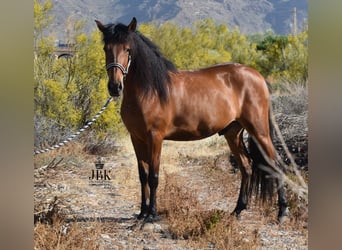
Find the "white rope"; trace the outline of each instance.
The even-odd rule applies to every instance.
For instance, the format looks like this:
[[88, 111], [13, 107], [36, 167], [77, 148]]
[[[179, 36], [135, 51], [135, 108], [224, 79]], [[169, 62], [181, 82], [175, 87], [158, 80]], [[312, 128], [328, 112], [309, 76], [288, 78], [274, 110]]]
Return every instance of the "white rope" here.
[[49, 147], [45, 149], [34, 151], [34, 155], [35, 155], [51, 151], [52, 150], [59, 148], [63, 146], [67, 143], [73, 140], [84, 131], [88, 128], [89, 128], [92, 123], [94, 123], [107, 107], [112, 100], [112, 97], [110, 97], [105, 104], [97, 114], [80, 129], [74, 134], [70, 136], [64, 140], [57, 144], [53, 146]]

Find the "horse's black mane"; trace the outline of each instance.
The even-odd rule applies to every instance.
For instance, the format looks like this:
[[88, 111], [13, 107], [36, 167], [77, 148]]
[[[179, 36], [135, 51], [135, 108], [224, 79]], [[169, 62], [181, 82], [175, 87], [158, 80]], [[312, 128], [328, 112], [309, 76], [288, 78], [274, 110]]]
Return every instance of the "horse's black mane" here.
[[158, 47], [149, 39], [137, 31], [131, 32], [126, 25], [120, 23], [118, 24], [109, 24], [105, 25], [105, 29], [103, 32], [103, 39], [105, 43], [130, 43], [131, 47], [130, 53], [132, 57], [132, 63], [131, 61], [130, 71], [134, 71], [136, 79], [140, 81], [138, 84], [147, 94], [153, 91], [157, 92], [161, 101], [167, 101], [169, 92], [168, 91], [171, 86], [170, 81], [169, 71], [173, 72], [177, 72], [175, 65], [163, 56]]

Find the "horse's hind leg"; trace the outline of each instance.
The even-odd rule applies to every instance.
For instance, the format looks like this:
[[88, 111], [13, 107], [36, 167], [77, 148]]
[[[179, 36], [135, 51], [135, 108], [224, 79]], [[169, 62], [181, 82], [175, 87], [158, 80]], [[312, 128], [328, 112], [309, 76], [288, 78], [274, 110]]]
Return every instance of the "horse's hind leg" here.
[[[268, 169], [262, 171], [266, 171], [267, 175], [262, 175], [264, 179], [266, 178], [270, 181], [274, 179], [276, 183], [278, 196], [278, 205], [279, 209], [278, 214], [278, 219], [281, 223], [288, 212], [288, 206], [286, 197], [285, 193], [285, 189], [283, 185], [283, 181], [281, 176], [279, 176], [279, 171], [282, 171], [276, 166], [275, 157], [275, 151], [270, 134], [271, 133], [265, 133], [265, 130], [261, 129], [267, 126], [255, 126], [259, 123], [255, 122], [254, 125], [250, 124], [249, 129], [249, 133], [253, 135], [253, 139], [254, 143], [250, 143], [250, 146], [254, 145], [252, 150], [250, 149], [250, 153], [254, 163], [255, 167], [260, 169], [260, 165], [267, 166]], [[261, 189], [261, 194], [262, 192], [265, 198], [268, 195], [272, 196], [272, 187], [270, 191], [266, 189]]]
[[243, 141], [243, 128], [238, 122], [234, 122], [229, 125], [228, 131], [224, 135], [228, 143], [230, 148], [233, 153], [241, 172], [241, 183], [239, 195], [236, 207], [232, 213], [236, 215], [239, 218], [241, 211], [247, 208], [248, 200], [248, 195], [252, 170], [250, 163], [250, 159], [249, 159], [247, 151]]
[[278, 193], [278, 205], [279, 209], [278, 214], [278, 219], [280, 223], [282, 223], [285, 217], [288, 216], [288, 204], [285, 193], [285, 189], [283, 185], [283, 182], [277, 179]]

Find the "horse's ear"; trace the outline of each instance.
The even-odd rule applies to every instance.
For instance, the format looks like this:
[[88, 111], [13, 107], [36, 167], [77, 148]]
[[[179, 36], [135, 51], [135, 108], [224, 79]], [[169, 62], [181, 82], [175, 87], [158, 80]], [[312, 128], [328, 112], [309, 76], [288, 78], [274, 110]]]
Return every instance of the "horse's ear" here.
[[104, 25], [99, 21], [97, 20], [94, 21], [96, 22], [98, 29], [99, 27], [99, 30], [103, 32], [105, 29]]
[[134, 16], [133, 18], [129, 25], [128, 26], [128, 30], [134, 32], [136, 30], [137, 22], [136, 18]]

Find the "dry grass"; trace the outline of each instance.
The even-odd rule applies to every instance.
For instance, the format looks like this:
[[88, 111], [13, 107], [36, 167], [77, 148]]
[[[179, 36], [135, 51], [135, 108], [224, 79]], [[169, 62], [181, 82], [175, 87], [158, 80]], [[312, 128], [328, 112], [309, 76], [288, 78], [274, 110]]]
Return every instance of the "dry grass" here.
[[[291, 223], [291, 227], [294, 229], [300, 230], [307, 229], [308, 225], [309, 212], [308, 209], [308, 200], [306, 199], [301, 198], [297, 193], [292, 191], [293, 190], [289, 190], [287, 193], [288, 202], [290, 211], [291, 211], [291, 218], [290, 216]], [[305, 183], [308, 184], [308, 171], [303, 170], [299, 172], [301, 176], [302, 176]], [[295, 175], [293, 178], [297, 178]]]
[[162, 213], [167, 219], [169, 233], [171, 234], [174, 239], [187, 239], [193, 247], [200, 249], [212, 248], [217, 249], [258, 249], [260, 246], [260, 239], [257, 230], [248, 233], [244, 228], [244, 225], [235, 220], [237, 219], [225, 211], [214, 209], [210, 210], [206, 210], [197, 199], [198, 195], [195, 190], [186, 190], [181, 183], [185, 181], [175, 174], [170, 174], [165, 177], [165, 187], [161, 189], [160, 197], [163, 197], [159, 205]]
[[[222, 146], [227, 147], [218, 140], [217, 145], [212, 141], [203, 143], [206, 148], [201, 151], [186, 144], [189, 151], [181, 150], [181, 154], [172, 151], [173, 145], [169, 149], [180, 165], [181, 171], [171, 171], [171, 173], [164, 172], [158, 194], [158, 209], [166, 226], [162, 235], [149, 234], [143, 231], [139, 227], [135, 227], [130, 238], [125, 239], [126, 247], [136, 246], [136, 243], [128, 243], [137, 239], [147, 239], [152, 242], [158, 242], [164, 237], [168, 238], [174, 242], [187, 242], [182, 244], [194, 249], [259, 249], [263, 246], [260, 234], [263, 225], [275, 223], [277, 208], [276, 204], [265, 208], [259, 209], [252, 204], [250, 209], [254, 214], [244, 213], [242, 220], [238, 221], [228, 213], [230, 209], [219, 209], [207, 204], [213, 201], [225, 199], [224, 195], [235, 204], [239, 179], [239, 175], [229, 173], [228, 169], [217, 166], [217, 150], [221, 151]], [[81, 144], [72, 144], [57, 152], [53, 152], [35, 157], [35, 201], [35, 211], [38, 217], [34, 229], [34, 239], [35, 249], [101, 249], [109, 244], [113, 244], [120, 235], [120, 230], [127, 234], [127, 227], [119, 227], [114, 220], [110, 222], [110, 230], [105, 226], [106, 222], [94, 220], [86, 222], [81, 222], [66, 216], [70, 213], [66, 199], [73, 199], [72, 192], [79, 190], [81, 196], [85, 189], [91, 189], [87, 186], [78, 186], [67, 192], [58, 192], [55, 186], [64, 175], [64, 184], [74, 184], [78, 180], [72, 179], [75, 173], [73, 169], [77, 169], [76, 178], [80, 173], [80, 167], [93, 162], [97, 157], [85, 153]], [[307, 231], [307, 205], [294, 193], [289, 192], [288, 196], [290, 205], [291, 219], [281, 227], [291, 231], [298, 231], [305, 235]], [[197, 181], [184, 172], [184, 166], [196, 171]], [[113, 241], [109, 243], [103, 243], [103, 234], [111, 235]], [[210, 186], [215, 189], [220, 187], [219, 191], [213, 193], [204, 186]], [[166, 153], [164, 160], [170, 160], [175, 159]], [[47, 192], [43, 193], [39, 191], [39, 187], [44, 187]], [[200, 201], [199, 197], [205, 191], [205, 198]], [[206, 175], [206, 183], [200, 182]], [[208, 154], [208, 148], [215, 153]], [[136, 167], [129, 170], [136, 173]], [[119, 179], [117, 183], [121, 183], [125, 180]], [[116, 231], [119, 236], [112, 236]], [[159, 243], [165, 245], [169, 243]], [[186, 174], [181, 176], [180, 173]]]
[[[275, 95], [272, 98], [272, 102], [274, 117], [274, 119], [277, 123], [282, 136], [287, 147], [291, 153], [295, 163], [301, 168], [306, 170], [308, 167], [308, 124], [307, 126], [308, 118], [308, 91], [307, 86], [292, 84], [282, 84], [283, 90], [281, 94]], [[286, 164], [291, 164], [285, 151], [286, 151], [283, 144], [277, 135], [274, 142], [275, 146], [281, 157]]]
[[58, 191], [64, 185], [59, 185], [61, 179], [71, 173], [73, 167], [79, 166], [86, 160], [94, 158], [83, 153], [83, 146], [79, 143], [71, 143], [59, 149], [35, 156], [34, 167], [34, 186], [35, 190], [34, 195], [34, 249], [98, 249], [99, 227], [99, 223], [93, 223], [93, 225], [87, 226], [82, 225], [76, 222], [71, 222], [70, 218], [66, 218], [71, 211], [64, 200], [74, 198], [68, 193]]
[[92, 223], [90, 227], [82, 226], [77, 222], [68, 223], [62, 219], [54, 216], [51, 223], [37, 223], [34, 228], [34, 249], [58, 249], [62, 250], [71, 249], [99, 249], [99, 242], [100, 232], [99, 228], [101, 227], [100, 223]]
[[[177, 173], [165, 174], [164, 186], [160, 187], [159, 200], [159, 208], [167, 220], [169, 233], [175, 239], [187, 239], [195, 249], [260, 249], [263, 245], [261, 241], [261, 231], [267, 230], [263, 225], [273, 225], [281, 231], [284, 230], [297, 232], [302, 235], [307, 235], [308, 213], [308, 206], [307, 201], [300, 198], [297, 193], [288, 188], [287, 192], [287, 196], [289, 204], [290, 214], [289, 219], [281, 225], [277, 225], [277, 215], [278, 209], [276, 200], [271, 204], [266, 204], [263, 207], [257, 200], [253, 199], [250, 203], [249, 207], [253, 214], [244, 212], [242, 221], [237, 221], [235, 217], [230, 215], [227, 210], [220, 210], [213, 208], [204, 201], [199, 201], [199, 193], [204, 191], [202, 186], [210, 186], [214, 189], [220, 189], [220, 192], [211, 192], [207, 190], [208, 193], [205, 200], [222, 200], [222, 194], [227, 194], [228, 199], [235, 201], [238, 190], [234, 188], [240, 180], [239, 175], [229, 174], [229, 167], [222, 168], [217, 162], [220, 156], [210, 154], [204, 149], [204, 153], [199, 153], [196, 147], [192, 149], [190, 145], [188, 150], [179, 150], [183, 152], [178, 155], [178, 160], [180, 164], [188, 167], [196, 165], [201, 166], [197, 171], [196, 175], [201, 177], [206, 183], [198, 183], [194, 182], [193, 177], [185, 177], [181, 176]], [[209, 147], [211, 150], [227, 145], [222, 145], [219, 139], [216, 145], [212, 140]], [[308, 182], [307, 173], [304, 169], [301, 173], [306, 183]], [[188, 178], [192, 178], [191, 183], [188, 187], [185, 183], [190, 182]], [[227, 154], [224, 154], [225, 160], [226, 165], [228, 159]]]

